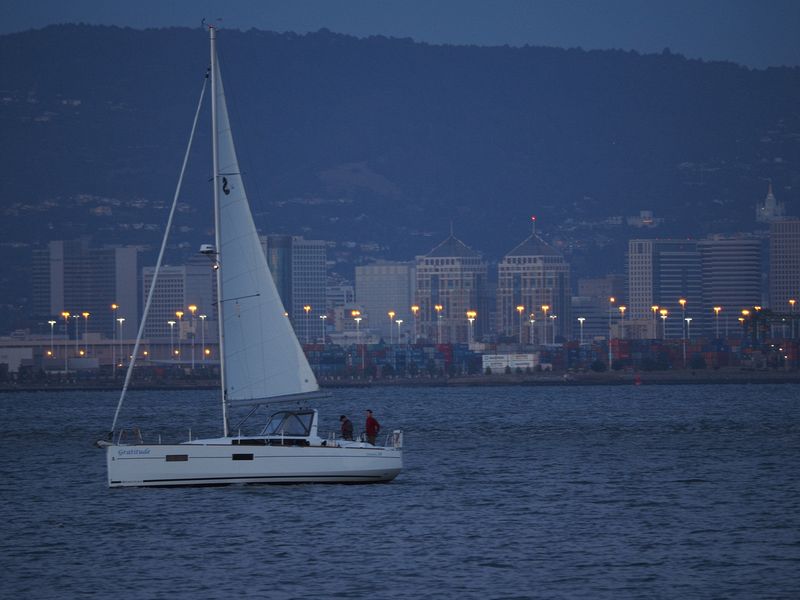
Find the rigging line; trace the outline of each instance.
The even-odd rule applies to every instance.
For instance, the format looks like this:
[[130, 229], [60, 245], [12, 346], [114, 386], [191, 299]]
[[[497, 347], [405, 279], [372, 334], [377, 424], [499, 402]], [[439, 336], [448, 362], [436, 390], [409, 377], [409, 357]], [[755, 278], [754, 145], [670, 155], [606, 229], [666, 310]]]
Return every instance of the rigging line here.
[[109, 436], [113, 438], [113, 434], [124, 399], [130, 382], [138, 350], [143, 334], [149, 310], [154, 294], [159, 273], [173, 221], [191, 148], [196, 130], [199, 116], [208, 82], [209, 74], [207, 70], [203, 84], [181, 169], [161, 246], [148, 293], [147, 299], [133, 351], [128, 367], [123, 387], [114, 416]]

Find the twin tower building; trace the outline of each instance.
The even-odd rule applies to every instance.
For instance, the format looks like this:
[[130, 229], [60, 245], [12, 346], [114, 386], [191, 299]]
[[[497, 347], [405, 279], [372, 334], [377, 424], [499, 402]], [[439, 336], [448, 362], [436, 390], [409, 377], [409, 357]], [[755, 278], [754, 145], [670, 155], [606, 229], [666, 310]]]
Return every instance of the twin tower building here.
[[[496, 284], [488, 278], [489, 265], [477, 251], [473, 250], [452, 234], [427, 254], [416, 258], [414, 279], [415, 289], [410, 303], [417, 315], [411, 314], [408, 307], [397, 307], [398, 312], [408, 313], [409, 332], [412, 326], [418, 339], [434, 343], [466, 343], [490, 334], [521, 341], [545, 343], [561, 337], [569, 339], [572, 325], [571, 307], [570, 267], [561, 254], [537, 235], [534, 228], [531, 235], [506, 254], [499, 263]], [[381, 270], [381, 265], [356, 268], [356, 298], [359, 303], [370, 305], [370, 292], [364, 282], [370, 277], [370, 271]], [[381, 306], [372, 310], [381, 312]]]

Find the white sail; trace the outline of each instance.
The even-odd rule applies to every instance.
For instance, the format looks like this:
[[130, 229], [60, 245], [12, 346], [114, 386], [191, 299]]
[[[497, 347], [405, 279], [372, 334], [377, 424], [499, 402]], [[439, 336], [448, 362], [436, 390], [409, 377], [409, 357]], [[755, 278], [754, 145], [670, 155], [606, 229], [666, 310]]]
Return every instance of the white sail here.
[[222, 321], [225, 397], [227, 401], [258, 399], [314, 392], [320, 388], [291, 326], [271, 276], [253, 220], [240, 173], [230, 126], [218, 61], [215, 61], [215, 89], [218, 159], [217, 184], [219, 196], [219, 239], [218, 258], [220, 269], [219, 311]]

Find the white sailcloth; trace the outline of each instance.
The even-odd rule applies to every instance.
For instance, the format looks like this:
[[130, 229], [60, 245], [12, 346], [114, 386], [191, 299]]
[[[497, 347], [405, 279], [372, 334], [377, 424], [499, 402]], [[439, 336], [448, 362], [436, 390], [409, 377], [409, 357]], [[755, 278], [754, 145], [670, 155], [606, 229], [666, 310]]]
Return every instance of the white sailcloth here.
[[240, 173], [231, 131], [219, 67], [216, 61], [216, 107], [219, 172], [215, 182], [219, 187], [220, 212], [219, 217], [220, 247], [218, 251], [221, 279], [219, 295], [219, 310], [222, 320], [224, 342], [225, 396], [228, 401], [258, 399], [318, 391], [318, 384], [290, 323], [270, 274], [264, 253], [253, 220]]

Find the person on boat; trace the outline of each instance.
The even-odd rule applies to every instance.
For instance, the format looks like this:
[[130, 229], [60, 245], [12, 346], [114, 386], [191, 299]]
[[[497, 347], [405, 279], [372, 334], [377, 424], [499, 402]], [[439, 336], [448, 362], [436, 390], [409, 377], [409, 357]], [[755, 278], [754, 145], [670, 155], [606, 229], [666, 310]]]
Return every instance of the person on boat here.
[[368, 409], [366, 412], [366, 424], [365, 428], [366, 432], [367, 440], [370, 444], [375, 445], [376, 438], [380, 430], [380, 425], [378, 421], [374, 417], [372, 411]]
[[353, 423], [344, 415], [340, 416], [342, 438], [345, 440], [353, 440]]

